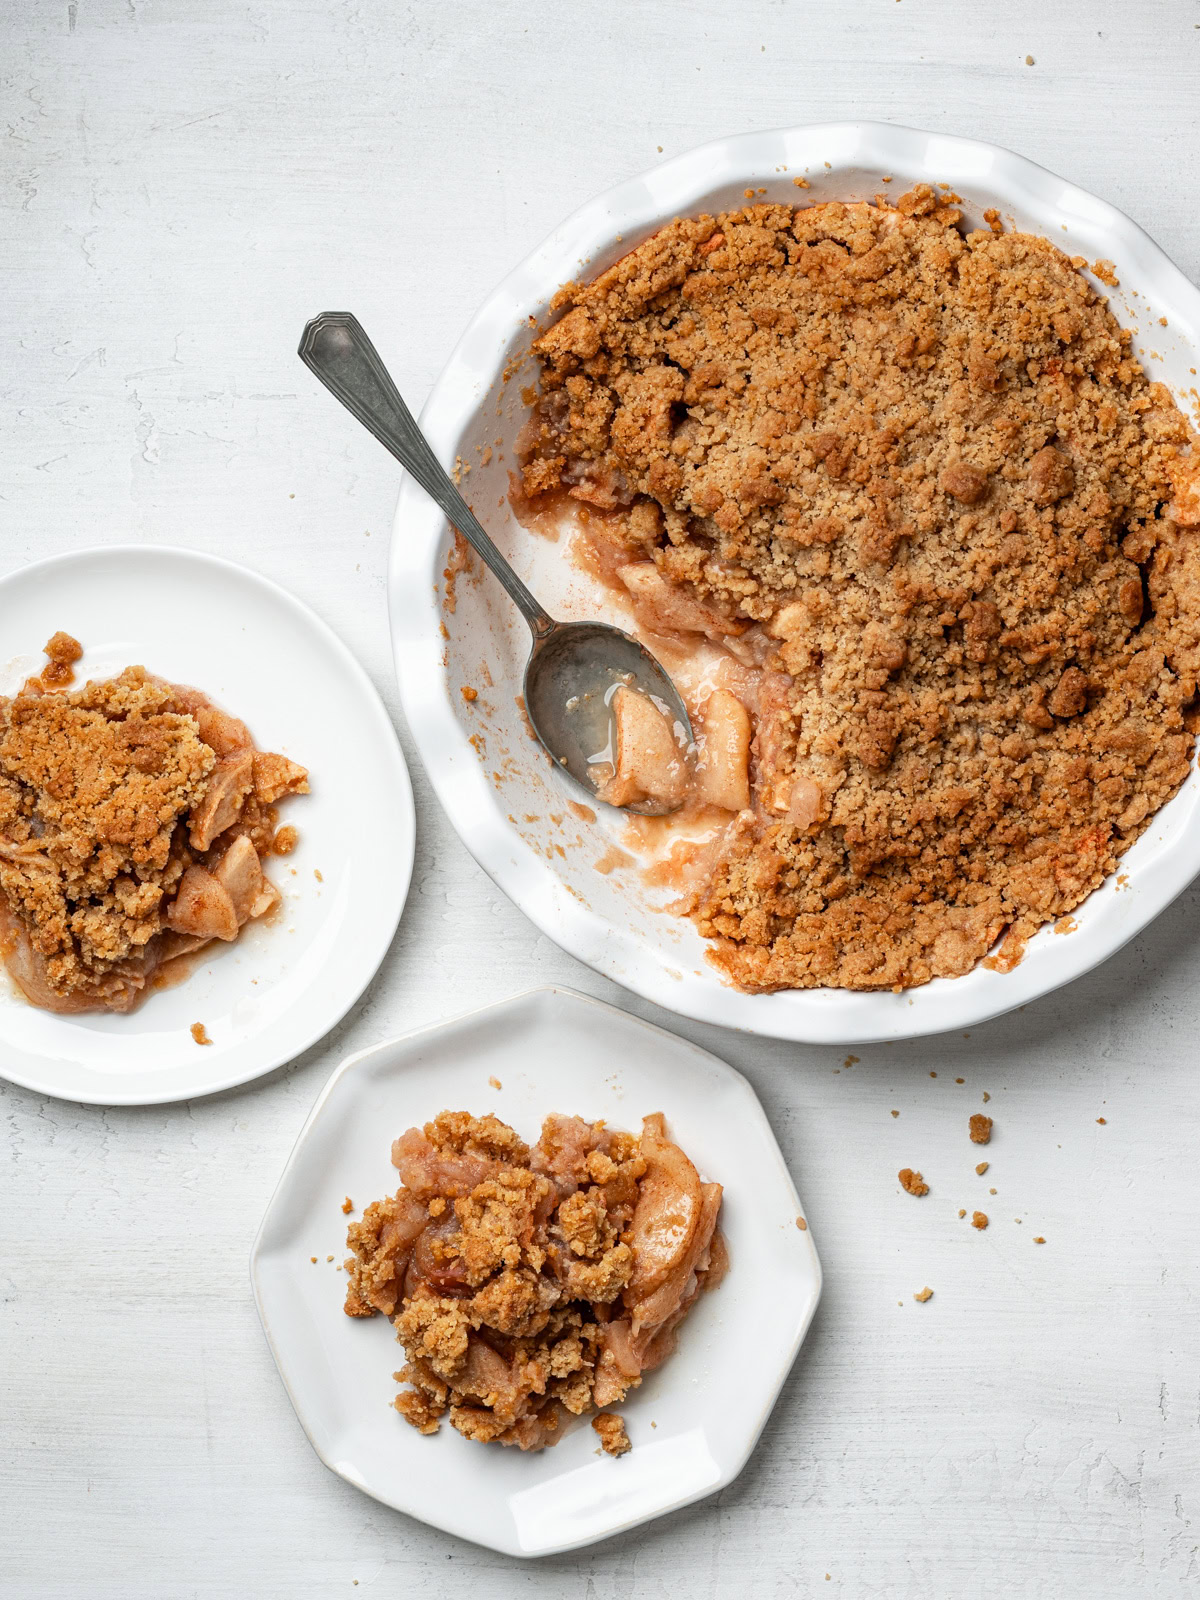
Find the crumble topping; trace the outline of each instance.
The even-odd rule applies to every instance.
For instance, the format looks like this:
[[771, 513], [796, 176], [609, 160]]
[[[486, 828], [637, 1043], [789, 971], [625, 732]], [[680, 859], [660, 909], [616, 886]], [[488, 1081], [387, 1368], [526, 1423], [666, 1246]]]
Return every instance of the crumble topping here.
[[[1167, 388], [1146, 378], [1122, 329], [1079, 267], [1044, 237], [960, 229], [961, 213], [923, 185], [891, 204], [758, 205], [670, 223], [590, 283], [566, 285], [554, 303], [564, 315], [536, 340], [542, 392], [520, 444], [514, 506], [528, 516], [561, 495], [588, 506], [587, 538], [650, 634], [702, 643], [744, 668], [730, 683], [754, 718], [750, 804], [730, 827], [693, 915], [726, 976], [750, 991], [819, 985], [890, 990], [967, 972], [1007, 933], [997, 964], [1012, 966], [1034, 930], [1074, 909], [1104, 878], [1189, 770], [1200, 646], [1200, 482], [1187, 423]], [[715, 803], [742, 807], [733, 780]]]
[[[260, 870], [274, 832], [273, 799], [308, 789], [304, 770], [284, 758], [255, 750], [247, 729], [194, 690], [167, 683], [132, 665], [115, 678], [69, 691], [44, 688], [49, 668], [10, 699], [0, 699], [0, 917], [9, 971], [29, 1000], [52, 1011], [129, 1010], [139, 1002], [160, 963], [199, 949], [214, 938], [233, 940], [246, 922], [271, 910], [279, 895]], [[50, 666], [68, 666], [83, 653], [77, 641], [59, 632], [47, 644]], [[212, 1042], [192, 1029], [197, 1044]]]
[[[720, 1184], [702, 1183], [691, 1161], [667, 1136], [662, 1115], [646, 1117], [640, 1137], [568, 1116], [549, 1115], [532, 1149], [495, 1116], [444, 1111], [429, 1124], [406, 1131], [391, 1148], [403, 1184], [394, 1195], [372, 1203], [348, 1230], [346, 1315], [391, 1317], [408, 1361], [394, 1376], [406, 1385], [393, 1404], [423, 1434], [436, 1432], [444, 1416], [466, 1438], [536, 1450], [557, 1442], [565, 1418], [616, 1404], [673, 1350], [678, 1326], [702, 1289], [716, 1286], [726, 1267], [724, 1244], [716, 1226], [722, 1193]], [[630, 1447], [619, 1417], [592, 1419], [605, 1450], [618, 1455]]]
[[599, 1436], [603, 1450], [609, 1455], [618, 1456], [628, 1452], [632, 1446], [627, 1434], [624, 1419], [611, 1413], [599, 1413], [592, 1420], [592, 1427]]
[[922, 1174], [907, 1167], [899, 1170], [898, 1180], [903, 1188], [907, 1193], [916, 1197], [921, 1197], [929, 1192], [929, 1186], [924, 1182]]
[[[971, 1115], [969, 1119], [969, 1135], [971, 1142], [983, 1145], [990, 1142], [993, 1125], [993, 1119], [985, 1114], [977, 1113]], [[985, 1163], [982, 1170], [986, 1170]], [[981, 1170], [978, 1166], [977, 1172]]]

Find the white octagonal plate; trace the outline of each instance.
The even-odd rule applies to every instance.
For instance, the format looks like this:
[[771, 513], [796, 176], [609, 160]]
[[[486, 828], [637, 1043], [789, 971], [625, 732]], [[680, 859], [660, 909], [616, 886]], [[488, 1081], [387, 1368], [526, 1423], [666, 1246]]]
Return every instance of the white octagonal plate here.
[[[330, 1079], [296, 1143], [252, 1249], [251, 1274], [262, 1323], [294, 1408], [317, 1454], [330, 1469], [378, 1500], [449, 1532], [513, 1556], [543, 1555], [586, 1545], [711, 1494], [735, 1478], [749, 1457], [809, 1326], [820, 1295], [821, 1271], [811, 1232], [797, 1228], [801, 1204], [765, 1115], [747, 1080], [713, 1055], [615, 1008], [562, 989], [547, 987], [349, 1057]], [[529, 1453], [466, 1441], [446, 1425], [433, 1437], [419, 1435], [391, 1408], [402, 1354], [387, 1318], [351, 1319], [342, 1312], [346, 1195], [360, 1209], [399, 1186], [390, 1158], [391, 1139], [446, 1108], [496, 1113], [532, 1142], [548, 1112], [574, 1113], [636, 1131], [643, 1116], [658, 1110], [706, 1179], [724, 1184], [722, 1219], [732, 1265], [722, 1286], [699, 1300], [684, 1323], [675, 1354], [620, 1405], [634, 1449], [619, 1460], [597, 1454], [597, 1437], [584, 1418], [548, 1451]]]

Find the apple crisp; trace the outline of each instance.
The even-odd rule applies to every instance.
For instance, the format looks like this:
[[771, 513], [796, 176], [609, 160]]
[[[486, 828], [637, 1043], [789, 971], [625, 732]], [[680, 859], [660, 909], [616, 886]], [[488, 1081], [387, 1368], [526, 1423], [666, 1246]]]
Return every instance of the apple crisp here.
[[[558, 1442], [565, 1419], [617, 1404], [672, 1352], [679, 1325], [702, 1290], [717, 1285], [727, 1265], [718, 1223], [722, 1186], [702, 1181], [690, 1159], [668, 1138], [662, 1114], [645, 1117], [640, 1137], [572, 1116], [548, 1115], [532, 1149], [496, 1116], [444, 1111], [422, 1128], [410, 1128], [391, 1148], [403, 1184], [394, 1195], [372, 1203], [348, 1230], [346, 1315], [390, 1317], [408, 1360], [395, 1377], [408, 1385], [394, 1401], [397, 1411], [423, 1434], [436, 1432], [444, 1416], [465, 1438], [536, 1450]], [[611, 1416], [593, 1420], [605, 1450], [616, 1455], [629, 1448], [620, 1419]]]
[[681, 686], [696, 720], [704, 800], [725, 818], [713, 865], [690, 909], [719, 969], [749, 991], [818, 986], [893, 990], [967, 972], [1006, 934], [996, 965], [1012, 965], [1036, 928], [1071, 911], [1102, 881], [1189, 771], [1200, 667], [1200, 456], [1169, 390], [1143, 373], [1126, 332], [1074, 260], [1037, 235], [963, 230], [959, 209], [924, 185], [891, 204], [750, 205], [724, 215], [675, 220], [590, 283], [566, 285], [553, 304], [563, 315], [535, 340], [541, 390], [521, 440], [512, 504], [523, 518], [573, 506], [581, 560], [621, 591], [653, 648], [670, 664], [691, 649], [703, 662]]
[[47, 689], [82, 652], [75, 641], [57, 633], [47, 646], [51, 668], [0, 703], [0, 921], [8, 970], [29, 1001], [54, 1012], [131, 1011], [166, 964], [199, 950], [213, 940], [231, 942], [246, 923], [271, 911], [280, 897], [261, 869], [274, 838], [277, 800], [308, 789], [305, 770], [284, 757], [257, 750], [244, 723], [220, 710], [198, 690], [163, 682], [138, 665], [76, 690]]

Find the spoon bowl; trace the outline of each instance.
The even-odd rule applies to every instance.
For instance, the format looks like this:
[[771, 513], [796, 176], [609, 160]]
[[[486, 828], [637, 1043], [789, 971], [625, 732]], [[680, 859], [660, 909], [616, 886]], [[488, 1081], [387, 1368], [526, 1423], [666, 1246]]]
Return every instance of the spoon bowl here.
[[[537, 737], [556, 763], [594, 798], [598, 798], [592, 769], [597, 763], [612, 762], [612, 714], [609, 708], [613, 693], [622, 683], [647, 695], [670, 722], [677, 746], [686, 757], [693, 739], [687, 712], [673, 684], [652, 654], [636, 640], [616, 627], [596, 622], [559, 623], [544, 639], [536, 640], [524, 676], [524, 697], [527, 715]], [[665, 815], [678, 808], [647, 798], [619, 808], [647, 816]]]
[[[608, 705], [621, 684], [645, 694], [667, 719], [682, 757], [689, 759], [694, 740], [687, 711], [665, 671], [648, 650], [620, 629], [596, 622], [562, 623], [546, 613], [487, 535], [425, 439], [366, 333], [351, 313], [326, 312], [307, 323], [298, 352], [302, 360], [355, 417], [400, 461], [495, 575], [527, 621], [534, 641], [524, 677], [524, 700], [533, 731], [554, 762], [594, 798], [599, 798], [591, 768], [611, 759], [612, 717]], [[645, 815], [666, 815], [678, 807], [647, 798], [619, 808]]]

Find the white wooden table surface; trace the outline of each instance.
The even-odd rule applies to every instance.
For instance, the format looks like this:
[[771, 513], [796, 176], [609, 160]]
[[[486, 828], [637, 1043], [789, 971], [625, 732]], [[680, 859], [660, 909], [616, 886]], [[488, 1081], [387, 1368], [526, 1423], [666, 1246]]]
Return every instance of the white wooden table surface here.
[[[807, 1345], [750, 1467], [718, 1498], [579, 1555], [520, 1565], [435, 1533], [366, 1499], [320, 1466], [296, 1423], [261, 1336], [247, 1283], [246, 1252], [279, 1169], [318, 1090], [341, 1055], [414, 1025], [551, 980], [673, 1022], [562, 955], [499, 896], [445, 824], [409, 748], [419, 809], [419, 855], [406, 918], [378, 980], [335, 1035], [266, 1082], [187, 1106], [115, 1111], [81, 1108], [1, 1086], [6, 1142], [0, 1198], [0, 1591], [14, 1597], [350, 1596], [645, 1597], [1151, 1597], [1196, 1594], [1200, 1583], [1200, 1094], [1196, 1085], [1200, 893], [1189, 889], [1137, 943], [1067, 991], [971, 1034], [855, 1053], [783, 1046], [675, 1024], [746, 1072], [761, 1093], [804, 1197], [826, 1267], [826, 1295]], [[293, 354], [304, 319], [329, 306], [355, 308], [416, 404], [484, 292], [582, 198], [703, 139], [749, 127], [865, 116], [991, 139], [1044, 163], [1133, 213], [1193, 278], [1200, 276], [1200, 9], [1195, 0], [889, 0], [587, 1], [7, 0], [0, 8], [0, 568], [85, 544], [179, 541], [246, 561], [293, 588], [353, 645], [399, 721], [386, 635], [384, 572], [396, 477], [385, 454], [320, 391]], [[964, 1126], [988, 1090], [996, 1123], [988, 1176], [976, 1179]], [[909, 1163], [934, 1179], [920, 1203], [899, 1192], [895, 1172]], [[980, 1203], [994, 1221], [982, 1235], [956, 1216]]]

